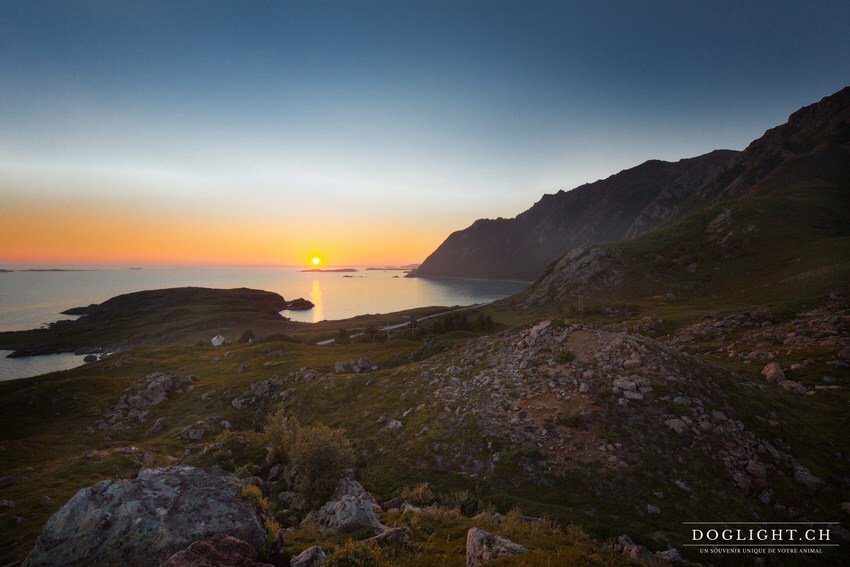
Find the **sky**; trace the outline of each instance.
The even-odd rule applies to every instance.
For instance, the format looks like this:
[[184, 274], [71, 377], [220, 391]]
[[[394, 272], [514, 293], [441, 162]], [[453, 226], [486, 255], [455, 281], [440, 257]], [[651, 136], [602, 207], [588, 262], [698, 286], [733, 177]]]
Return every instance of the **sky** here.
[[318, 255], [326, 265], [398, 265], [422, 262], [447, 236], [481, 218], [514, 217], [546, 194], [578, 187], [652, 159], [679, 160], [722, 148], [741, 149], [796, 110], [850, 85], [850, 1], [652, 0], [635, 1], [381, 0], [240, 1], [0, 0], [0, 264], [200, 264], [301, 265]]

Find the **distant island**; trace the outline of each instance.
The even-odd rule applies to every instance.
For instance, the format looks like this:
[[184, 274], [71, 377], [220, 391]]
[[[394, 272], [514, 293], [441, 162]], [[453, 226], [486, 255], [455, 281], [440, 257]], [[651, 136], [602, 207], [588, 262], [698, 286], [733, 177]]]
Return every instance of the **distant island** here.
[[0, 269], [0, 272], [6, 273], [13, 272], [78, 272], [98, 271], [93, 269], [75, 269], [53, 268], [29, 268], [25, 269], [20, 269], [16, 270], [12, 269]]
[[315, 268], [311, 269], [304, 269], [300, 272], [315, 272], [322, 273], [326, 272], [330, 273], [335, 272], [356, 272], [359, 270], [352, 268], [348, 268], [326, 269]]

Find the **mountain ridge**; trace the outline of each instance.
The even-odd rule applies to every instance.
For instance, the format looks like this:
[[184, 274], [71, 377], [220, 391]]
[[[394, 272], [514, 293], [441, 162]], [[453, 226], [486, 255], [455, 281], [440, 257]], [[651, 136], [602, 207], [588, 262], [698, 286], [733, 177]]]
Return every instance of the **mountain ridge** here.
[[674, 162], [651, 160], [598, 181], [567, 191], [544, 195], [530, 208], [511, 219], [479, 219], [466, 229], [453, 233], [412, 274], [421, 277], [470, 277], [496, 279], [534, 280], [548, 263], [566, 250], [592, 242], [613, 242], [640, 234], [657, 226], [678, 211], [678, 204], [707, 179], [724, 167], [738, 153], [732, 150], [716, 150], [707, 154]]
[[[595, 182], [553, 194], [545, 194], [531, 207], [511, 219], [478, 219], [468, 228], [452, 233], [412, 274], [421, 277], [469, 277], [534, 281], [549, 263], [567, 253], [588, 244], [604, 244], [630, 240], [649, 231], [671, 225], [692, 213], [726, 200], [773, 193], [810, 178], [822, 179], [827, 184], [843, 184], [850, 176], [843, 162], [848, 154], [850, 91], [849, 87], [791, 113], [787, 122], [768, 130], [743, 151], [719, 150], [673, 162], [650, 160]], [[813, 167], [800, 167], [792, 162], [802, 156], [816, 163]]]

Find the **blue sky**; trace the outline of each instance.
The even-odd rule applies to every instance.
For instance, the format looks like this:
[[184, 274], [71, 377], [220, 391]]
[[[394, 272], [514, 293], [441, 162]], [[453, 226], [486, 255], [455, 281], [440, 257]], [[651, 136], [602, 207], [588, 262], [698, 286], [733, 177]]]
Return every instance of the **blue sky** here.
[[[850, 84], [850, 2], [786, 2], [656, 1], [632, 2], [396, 1], [226, 2], [212, 1], [113, 1], [0, 2], [0, 199], [11, 206], [19, 226], [46, 222], [35, 213], [41, 207], [67, 205], [112, 215], [132, 211], [160, 223], [192, 221], [197, 226], [245, 222], [282, 243], [275, 252], [282, 262], [295, 261], [313, 237], [358, 233], [358, 249], [370, 249], [376, 261], [419, 262], [449, 234], [481, 217], [515, 216], [545, 194], [591, 182], [653, 158], [675, 160], [722, 148], [740, 149], [798, 109]], [[387, 245], [378, 226], [397, 234], [392, 252], [377, 249]], [[335, 257], [338, 264], [366, 260], [348, 251]], [[323, 238], [321, 247], [334, 249], [333, 239]]]

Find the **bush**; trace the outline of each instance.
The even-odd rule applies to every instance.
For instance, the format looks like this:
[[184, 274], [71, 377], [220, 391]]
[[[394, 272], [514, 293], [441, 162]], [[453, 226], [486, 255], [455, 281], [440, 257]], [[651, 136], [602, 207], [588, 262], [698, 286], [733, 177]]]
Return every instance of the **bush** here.
[[572, 350], [566, 349], [561, 351], [556, 355], [555, 360], [559, 364], [564, 364], [572, 362], [576, 359], [576, 354]]
[[341, 429], [332, 429], [322, 424], [310, 427], [302, 427], [295, 417], [287, 417], [282, 409], [270, 417], [266, 433], [270, 447], [269, 456], [269, 463], [291, 465], [296, 474], [295, 492], [313, 508], [321, 505], [331, 497], [338, 482], [350, 469], [354, 460], [353, 448]]
[[467, 490], [457, 490], [440, 496], [441, 504], [451, 509], [457, 509], [462, 515], [471, 516], [477, 512], [479, 507], [479, 503], [475, 497]]
[[237, 343], [242, 344], [247, 343], [253, 341], [256, 337], [255, 333], [250, 329], [248, 329], [243, 332], [239, 339]]
[[337, 332], [334, 338], [335, 344], [350, 344], [351, 340], [350, 338], [350, 334], [348, 330], [344, 328], [340, 328]]
[[575, 428], [580, 427], [583, 422], [583, 416], [581, 412], [577, 411], [561, 416], [558, 420], [558, 424], [571, 428]]
[[426, 482], [411, 488], [406, 487], [402, 490], [401, 497], [407, 502], [416, 506], [426, 506], [432, 504], [434, 500], [434, 495], [430, 488], [429, 484]]
[[341, 546], [329, 554], [328, 558], [325, 564], [329, 567], [373, 567], [379, 565], [390, 564], [388, 561], [390, 554], [373, 542], [349, 539]]

